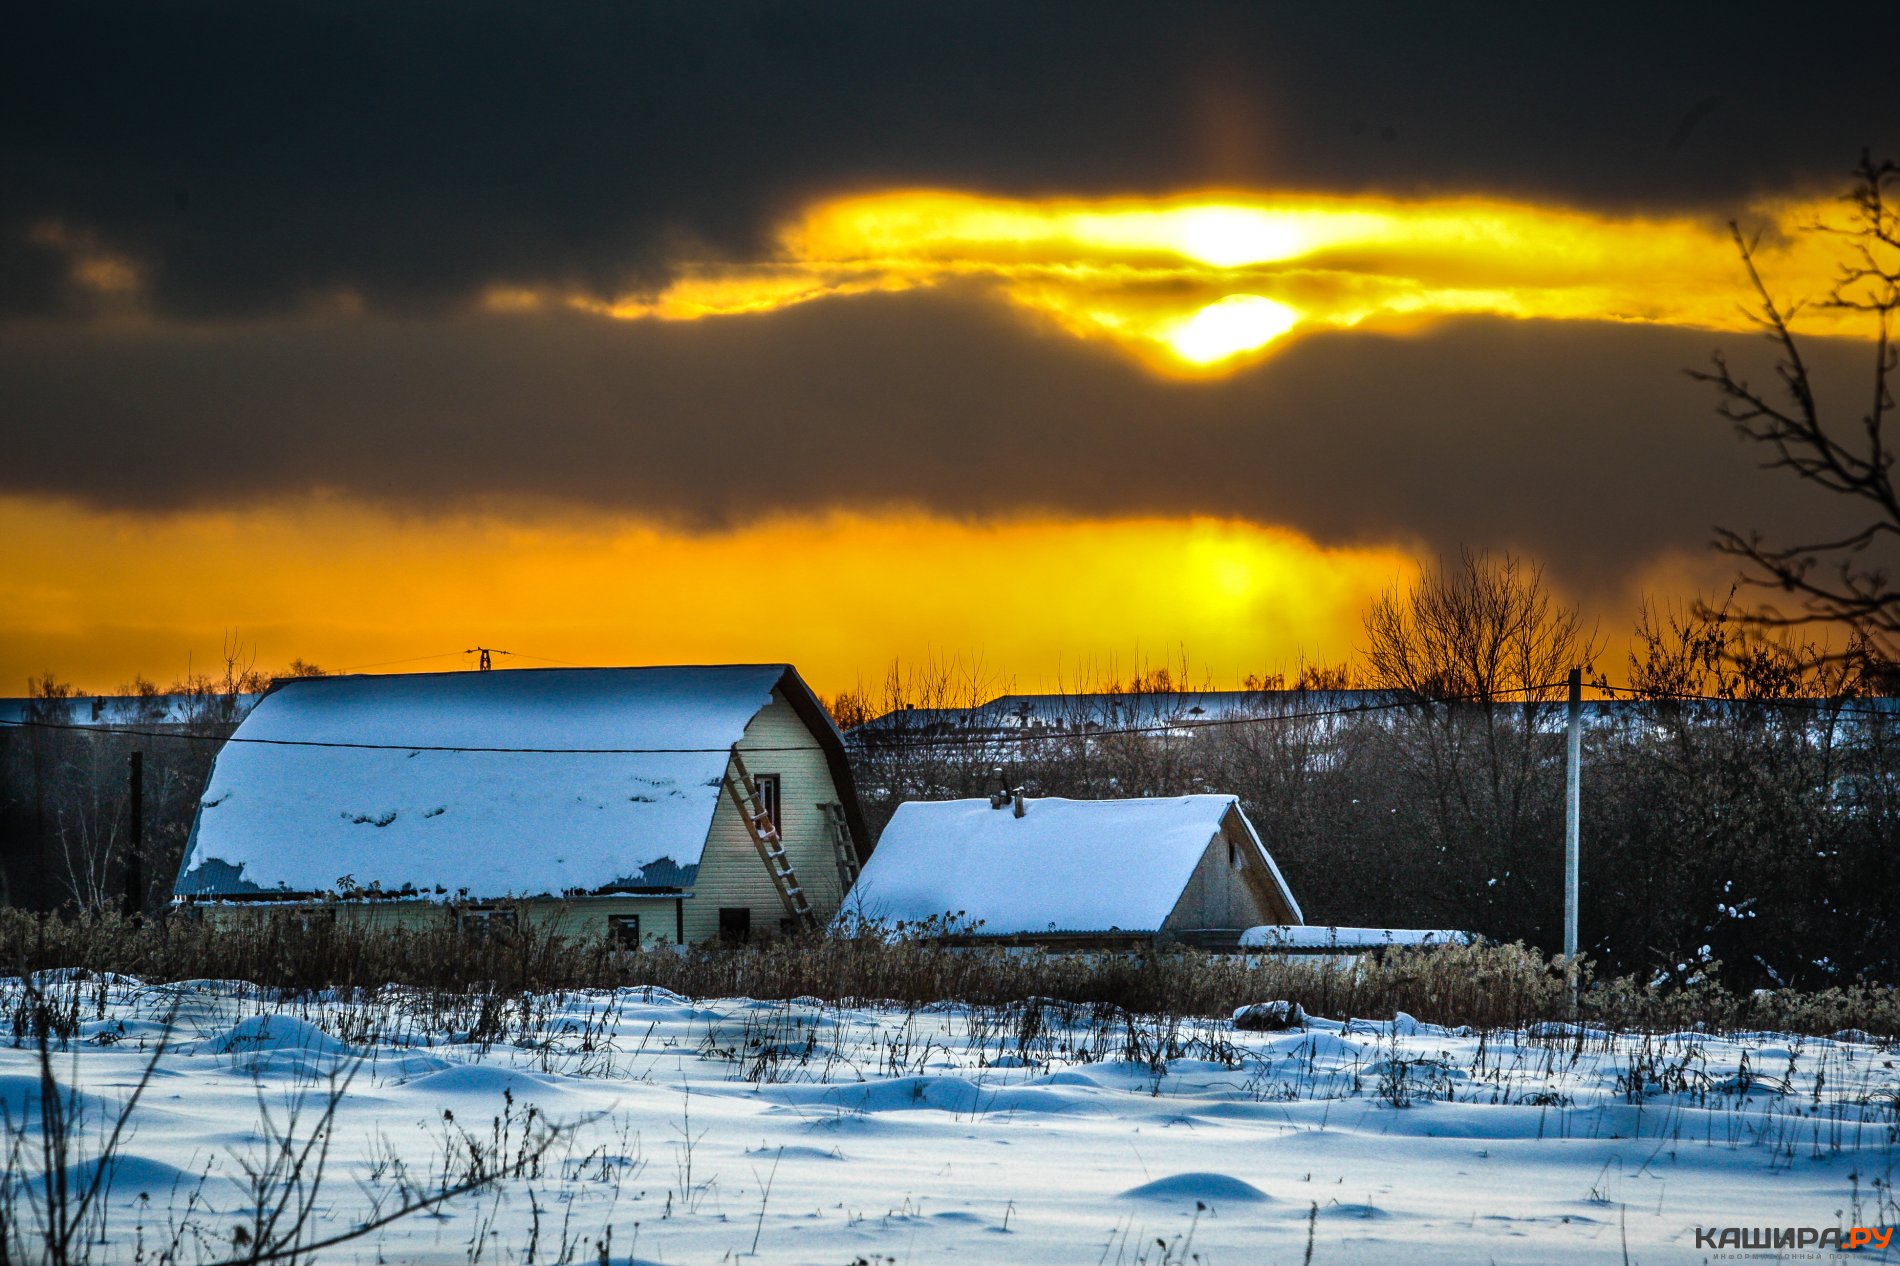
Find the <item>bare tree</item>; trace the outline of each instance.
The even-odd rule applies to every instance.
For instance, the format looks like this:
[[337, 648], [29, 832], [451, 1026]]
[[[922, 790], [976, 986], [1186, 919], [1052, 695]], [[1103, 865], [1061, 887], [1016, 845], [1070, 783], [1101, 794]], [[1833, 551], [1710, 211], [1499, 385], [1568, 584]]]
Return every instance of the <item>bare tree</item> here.
[[997, 678], [979, 659], [970, 663], [933, 655], [907, 665], [893, 659], [877, 698], [867, 688], [833, 703], [840, 713], [862, 719], [849, 740], [862, 806], [875, 838], [903, 800], [952, 798], [977, 795], [995, 788], [994, 770], [1002, 756], [994, 735], [971, 723], [978, 706], [1009, 689], [1009, 680]]
[[[1892, 971], [1895, 814], [1895, 715], [1857, 700], [1869, 691], [1866, 658], [1831, 656], [1822, 644], [1795, 631], [1741, 623], [1725, 604], [1700, 601], [1679, 607], [1644, 606], [1625, 668], [1635, 699], [1605, 713], [1591, 735], [1593, 769], [1588, 814], [1593, 888], [1602, 895], [1588, 921], [1600, 961], [1682, 974], [1720, 959], [1735, 986], [1833, 984], [1863, 972], [1885, 979]], [[1847, 892], [1877, 894], [1851, 917], [1839, 908]]]
[[1570, 668], [1594, 659], [1594, 637], [1585, 633], [1580, 612], [1560, 606], [1543, 579], [1542, 568], [1507, 553], [1497, 556], [1464, 548], [1457, 562], [1427, 569], [1414, 588], [1390, 587], [1377, 596], [1365, 616], [1367, 678], [1374, 688], [1407, 692], [1426, 700], [1546, 699], [1553, 697]]
[[1838, 624], [1850, 627], [1888, 661], [1900, 656], [1900, 593], [1891, 570], [1900, 555], [1900, 501], [1893, 482], [1894, 457], [1882, 432], [1894, 405], [1890, 382], [1897, 360], [1892, 327], [1900, 296], [1900, 162], [1875, 160], [1864, 150], [1844, 202], [1849, 210], [1844, 223], [1811, 225], [1807, 231], [1838, 235], [1845, 249], [1836, 279], [1820, 306], [1865, 315], [1873, 341], [1870, 389], [1857, 427], [1822, 416], [1815, 380], [1791, 326], [1802, 304], [1777, 302], [1756, 267], [1754, 242], [1733, 221], [1730, 226], [1755, 299], [1750, 315], [1778, 353], [1779, 389], [1757, 389], [1716, 352], [1709, 370], [1691, 371], [1691, 376], [1716, 388], [1719, 412], [1747, 439], [1767, 447], [1763, 468], [1792, 470], [1796, 477], [1849, 499], [1863, 521], [1850, 531], [1792, 543], [1770, 543], [1758, 532], [1719, 528], [1714, 547], [1740, 560], [1745, 584], [1789, 595], [1799, 607], [1785, 611], [1768, 602], [1747, 619], [1764, 626]]
[[41, 884], [63, 889], [67, 898], [83, 909], [99, 909], [118, 896], [113, 882], [122, 864], [127, 823], [123, 776], [124, 744], [111, 735], [90, 733], [77, 728], [71, 702], [84, 697], [49, 672], [29, 680], [30, 700], [25, 716], [30, 732], [36, 813], [41, 837]]
[[1367, 680], [1373, 688], [1414, 697], [1419, 705], [1390, 716], [1381, 739], [1393, 781], [1393, 815], [1411, 818], [1422, 840], [1409, 855], [1410, 873], [1394, 878], [1422, 894], [1434, 894], [1440, 918], [1471, 920], [1475, 911], [1554, 912], [1555, 875], [1547, 873], [1560, 778], [1556, 702], [1569, 668], [1590, 665], [1598, 649], [1577, 608], [1560, 604], [1533, 563], [1466, 549], [1455, 563], [1428, 568], [1410, 589], [1391, 587], [1374, 600], [1365, 616]]

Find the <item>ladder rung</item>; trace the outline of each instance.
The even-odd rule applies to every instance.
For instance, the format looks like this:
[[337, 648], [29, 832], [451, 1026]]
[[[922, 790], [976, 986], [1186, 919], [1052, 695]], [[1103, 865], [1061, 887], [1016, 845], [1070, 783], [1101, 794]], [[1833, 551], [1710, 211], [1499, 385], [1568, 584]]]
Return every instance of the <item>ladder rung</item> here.
[[794, 919], [807, 922], [814, 919], [813, 909], [799, 884], [774, 815], [765, 806], [757, 795], [756, 786], [738, 753], [734, 750], [725, 783], [728, 791], [740, 811], [761, 858], [766, 861], [787, 911]]

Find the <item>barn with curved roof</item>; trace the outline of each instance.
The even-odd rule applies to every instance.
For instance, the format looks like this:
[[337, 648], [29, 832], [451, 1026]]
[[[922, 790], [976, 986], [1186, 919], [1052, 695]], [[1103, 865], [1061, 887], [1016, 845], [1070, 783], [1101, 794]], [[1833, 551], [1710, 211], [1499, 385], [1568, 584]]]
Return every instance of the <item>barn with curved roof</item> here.
[[839, 732], [793, 667], [779, 664], [526, 670], [302, 678], [279, 682], [260, 700], [218, 756], [174, 892], [190, 903], [312, 905], [405, 921], [439, 916], [442, 907], [463, 920], [558, 918], [566, 931], [610, 930], [627, 943], [746, 939], [829, 918], [855, 877], [865, 834]]

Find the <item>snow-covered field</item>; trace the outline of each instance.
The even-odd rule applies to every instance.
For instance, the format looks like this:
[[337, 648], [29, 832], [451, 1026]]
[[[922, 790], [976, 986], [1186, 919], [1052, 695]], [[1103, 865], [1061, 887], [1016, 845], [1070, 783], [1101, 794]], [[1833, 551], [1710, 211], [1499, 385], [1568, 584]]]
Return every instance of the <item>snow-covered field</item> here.
[[[289, 1188], [259, 1127], [266, 1117], [296, 1145], [321, 1130], [330, 1086], [344, 1078], [305, 1240], [326, 1238], [406, 1198], [531, 1156], [544, 1121], [561, 1128], [540, 1158], [488, 1187], [318, 1254], [321, 1262], [759, 1262], [1302, 1263], [1343, 1263], [1701, 1262], [1735, 1257], [1697, 1243], [1696, 1228], [1894, 1226], [1900, 1052], [1870, 1042], [1752, 1034], [1617, 1035], [1550, 1025], [1539, 1031], [1475, 1034], [1398, 1020], [1311, 1021], [1302, 1032], [1241, 1033], [1225, 1022], [1166, 1021], [1056, 1003], [998, 1011], [943, 1004], [921, 1010], [742, 1000], [692, 1001], [654, 990], [544, 995], [491, 1004], [392, 990], [370, 999], [310, 998], [284, 1004], [246, 985], [212, 982], [150, 988], [124, 979], [85, 989], [76, 1038], [51, 1061], [82, 1115], [70, 1168], [77, 1177], [164, 1033], [171, 1037], [120, 1147], [93, 1259], [154, 1261], [176, 1240], [178, 1260], [216, 1260], [244, 1246], [236, 1227]], [[38, 1147], [38, 1057], [29, 1044], [0, 1051], [0, 1104], [31, 1149]], [[39, 1166], [32, 1149], [8, 1166], [19, 1183]], [[1900, 1241], [1860, 1258], [1900, 1261]]]

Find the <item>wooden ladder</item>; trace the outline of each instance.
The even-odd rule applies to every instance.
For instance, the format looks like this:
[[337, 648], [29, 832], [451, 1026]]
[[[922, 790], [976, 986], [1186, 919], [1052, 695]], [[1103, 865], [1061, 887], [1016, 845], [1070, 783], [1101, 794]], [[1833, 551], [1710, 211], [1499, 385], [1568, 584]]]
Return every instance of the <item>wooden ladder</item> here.
[[725, 777], [725, 785], [758, 852], [772, 877], [788, 916], [797, 927], [815, 926], [816, 917], [803, 891], [786, 850], [778, 825], [758, 797], [757, 786], [736, 749], [732, 753]]
[[834, 802], [821, 805], [833, 841], [839, 876], [841, 897], [850, 892], [858, 877], [859, 872], [858, 857], [852, 842], [848, 821], [842, 805]]

